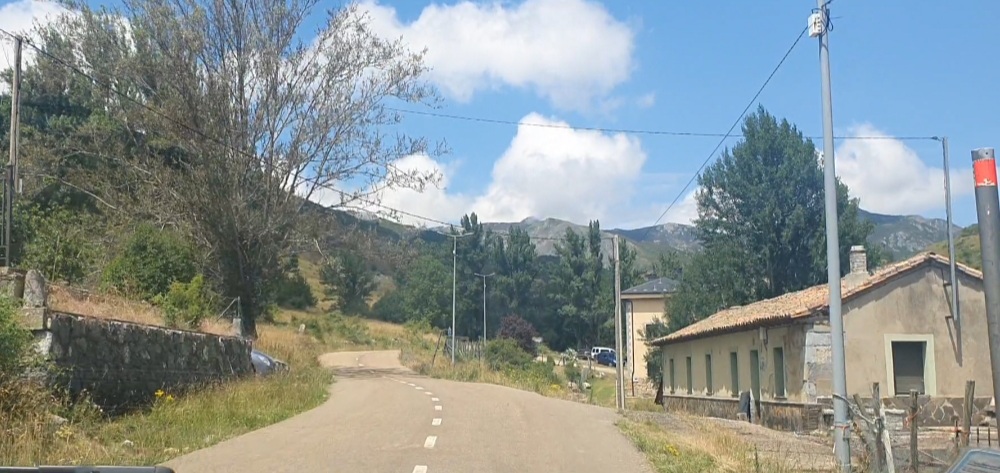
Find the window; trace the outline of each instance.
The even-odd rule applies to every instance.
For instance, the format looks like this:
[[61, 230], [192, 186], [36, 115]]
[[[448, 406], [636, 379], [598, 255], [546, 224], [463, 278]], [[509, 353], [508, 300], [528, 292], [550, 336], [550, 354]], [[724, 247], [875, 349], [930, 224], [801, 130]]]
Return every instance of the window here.
[[915, 390], [920, 394], [925, 394], [925, 383], [924, 372], [926, 348], [926, 342], [920, 341], [891, 341], [894, 384], [895, 388], [895, 395], [908, 395], [911, 390]]
[[737, 352], [731, 352], [730, 355], [731, 379], [731, 393], [732, 397], [739, 397], [740, 393], [739, 382], [738, 357]]
[[761, 395], [760, 390], [760, 363], [758, 350], [751, 350], [750, 355], [750, 363], [751, 389], [754, 399], [759, 400]]
[[692, 363], [692, 359], [689, 355], [686, 359], [687, 394], [693, 394], [693, 380]]
[[676, 389], [675, 376], [675, 368], [674, 359], [672, 358], [668, 361], [669, 367], [669, 390], [672, 395]]
[[706, 354], [705, 357], [706, 381], [706, 391], [707, 395], [712, 395], [714, 391], [713, 386], [712, 363], [712, 359], [711, 354]]
[[785, 370], [783, 352], [783, 347], [775, 347], [773, 350], [774, 378], [774, 396], [780, 398], [786, 397], [785, 376]]

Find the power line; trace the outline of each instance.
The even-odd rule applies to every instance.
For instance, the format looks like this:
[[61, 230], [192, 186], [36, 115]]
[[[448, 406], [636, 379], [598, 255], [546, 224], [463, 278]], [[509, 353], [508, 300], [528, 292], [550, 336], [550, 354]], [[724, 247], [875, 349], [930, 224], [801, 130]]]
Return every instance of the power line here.
[[[693, 137], [721, 137], [725, 139], [734, 138], [743, 138], [742, 134], [674, 131], [642, 129], [634, 129], [576, 126], [558, 123], [549, 123], [527, 122], [490, 118], [458, 115], [434, 112], [386, 107], [387, 110], [405, 114], [418, 115], [455, 120], [503, 125], [532, 127], [581, 131], [594, 131], [606, 133], [618, 133], [640, 135], [651, 135]], [[840, 140], [898, 140], [902, 141], [925, 140], [930, 140], [934, 137], [926, 136], [908, 136], [844, 135], [834, 137]], [[819, 140], [823, 136], [806, 136], [806, 138]]]
[[671, 203], [661, 214], [653, 224], [652, 226], [648, 227], [644, 233], [643, 238], [647, 235], [650, 230], [657, 225], [684, 195], [687, 190], [698, 177], [702, 171], [732, 132], [740, 123], [748, 111], [755, 103], [766, 87], [786, 60], [808, 30], [808, 26], [803, 28], [791, 45], [763, 83], [743, 110], [732, 124], [726, 134], [717, 144], [700, 165], [696, 172], [677, 195]]

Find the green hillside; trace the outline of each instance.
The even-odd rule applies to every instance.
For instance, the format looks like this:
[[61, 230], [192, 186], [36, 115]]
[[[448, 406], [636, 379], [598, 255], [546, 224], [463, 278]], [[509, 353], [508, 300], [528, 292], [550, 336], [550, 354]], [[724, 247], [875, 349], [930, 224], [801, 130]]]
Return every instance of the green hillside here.
[[[962, 230], [955, 242], [956, 254], [957, 261], [975, 268], [981, 270], [982, 268], [981, 248], [978, 230], [978, 225], [975, 224]], [[947, 240], [931, 245], [928, 250], [938, 254], [949, 256]]]

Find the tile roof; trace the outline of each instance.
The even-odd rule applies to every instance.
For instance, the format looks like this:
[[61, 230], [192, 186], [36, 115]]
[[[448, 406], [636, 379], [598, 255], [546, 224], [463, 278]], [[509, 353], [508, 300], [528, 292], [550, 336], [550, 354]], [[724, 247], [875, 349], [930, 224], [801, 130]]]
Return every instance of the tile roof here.
[[675, 292], [679, 283], [675, 280], [664, 277], [652, 280], [622, 291], [621, 295], [640, 295], [663, 294]]
[[[671, 342], [704, 337], [714, 334], [733, 331], [739, 329], [747, 329], [766, 324], [805, 318], [826, 311], [828, 307], [828, 287], [826, 283], [743, 306], [737, 306], [718, 312], [707, 318], [660, 338], [650, 341], [651, 345], [660, 346]], [[947, 266], [949, 262], [948, 258], [927, 251], [909, 259], [880, 268], [863, 280], [856, 284], [842, 284], [842, 300], [847, 300], [921, 266], [935, 262]], [[982, 272], [957, 262], [956, 268], [967, 275], [982, 280]]]

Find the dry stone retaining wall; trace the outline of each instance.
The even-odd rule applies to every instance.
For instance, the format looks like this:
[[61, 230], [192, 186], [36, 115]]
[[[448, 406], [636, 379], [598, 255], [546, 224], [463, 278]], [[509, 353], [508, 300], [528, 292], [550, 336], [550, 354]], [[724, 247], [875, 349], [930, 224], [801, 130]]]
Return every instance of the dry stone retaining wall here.
[[152, 400], [155, 392], [160, 389], [170, 392], [209, 382], [225, 380], [253, 373], [250, 341], [239, 338], [164, 328], [49, 311], [46, 318], [47, 326], [46, 342], [48, 355], [57, 367], [56, 382], [74, 394], [85, 392], [98, 404], [113, 411], [142, 405]]

